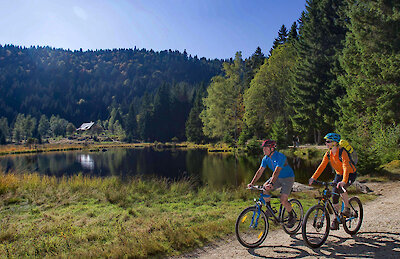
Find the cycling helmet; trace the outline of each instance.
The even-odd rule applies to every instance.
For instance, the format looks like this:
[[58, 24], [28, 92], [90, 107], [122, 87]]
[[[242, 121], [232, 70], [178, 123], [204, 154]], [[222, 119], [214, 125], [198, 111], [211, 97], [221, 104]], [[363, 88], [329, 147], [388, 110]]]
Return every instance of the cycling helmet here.
[[341, 139], [341, 136], [339, 134], [335, 133], [328, 133], [324, 138], [324, 139], [328, 139], [336, 142], [339, 143]]
[[276, 141], [268, 139], [266, 140], [265, 140], [261, 146], [262, 147], [269, 147], [276, 148]]

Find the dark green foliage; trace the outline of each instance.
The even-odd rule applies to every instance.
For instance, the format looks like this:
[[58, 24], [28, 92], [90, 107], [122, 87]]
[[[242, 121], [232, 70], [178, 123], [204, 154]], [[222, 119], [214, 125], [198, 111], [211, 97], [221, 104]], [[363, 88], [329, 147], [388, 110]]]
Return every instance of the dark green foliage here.
[[9, 125], [8, 127], [8, 122], [7, 118], [3, 117], [1, 117], [0, 120], [0, 144], [6, 144], [8, 138], [10, 134]]
[[257, 47], [256, 51], [253, 53], [251, 57], [245, 60], [245, 66], [244, 79], [245, 89], [249, 87], [251, 81], [254, 77], [254, 76], [258, 71], [260, 67], [264, 64], [265, 58], [265, 57], [260, 47]]
[[200, 118], [200, 114], [203, 109], [204, 109], [203, 102], [203, 98], [205, 97], [206, 93], [205, 87], [204, 86], [200, 88], [199, 88], [195, 95], [193, 106], [189, 114], [188, 119], [186, 123], [186, 137], [188, 141], [194, 142], [196, 143], [200, 143], [205, 140], [205, 137], [203, 131], [203, 126], [204, 126], [202, 121]]
[[296, 66], [294, 76], [294, 81], [292, 92], [292, 106], [294, 113], [291, 117], [295, 131], [301, 132], [304, 137], [307, 141], [314, 141], [318, 143], [320, 140], [321, 132], [327, 132], [332, 131], [334, 122], [338, 119], [336, 98], [341, 98], [344, 94], [344, 90], [340, 88], [336, 82], [337, 75], [341, 72], [338, 66], [338, 56], [343, 48], [343, 42], [346, 32], [345, 26], [342, 22], [341, 9], [344, 5], [344, 1], [322, 0], [316, 1], [312, 0], [308, 0], [306, 7], [307, 12], [302, 14], [299, 33], [300, 35], [296, 45], [299, 57]]
[[342, 113], [342, 118], [337, 124], [343, 135], [356, 140], [355, 146], [359, 151], [360, 156], [366, 160], [361, 165], [366, 172], [373, 170], [381, 163], [385, 163], [397, 158], [400, 141], [398, 134], [400, 121], [400, 7], [399, 1], [390, 0], [386, 1], [379, 0], [350, 1], [346, 10], [346, 14], [350, 21], [349, 26], [349, 32], [346, 38], [346, 43], [341, 57], [342, 65], [346, 72], [340, 79], [340, 82], [347, 91], [347, 95], [339, 103]]
[[0, 128], [0, 144], [2, 145], [6, 144], [6, 137], [2, 130]]
[[276, 141], [279, 148], [287, 148], [288, 142], [288, 130], [285, 124], [284, 119], [284, 118], [280, 116], [279, 118], [278, 116], [272, 125], [271, 130], [271, 139], [272, 139]]
[[257, 138], [253, 137], [248, 142], [246, 148], [246, 152], [251, 155], [256, 155], [260, 154], [261, 151], [262, 153], [262, 148], [259, 146], [261, 146], [260, 142], [257, 141]]
[[297, 31], [297, 24], [298, 23], [294, 22], [291, 27], [290, 32], [289, 30], [287, 41], [293, 43], [297, 41], [299, 39]]
[[274, 39], [273, 45], [270, 51], [270, 55], [272, 54], [273, 50], [277, 48], [280, 45], [284, 45], [282, 44], [286, 43], [288, 36], [288, 32], [286, 26], [283, 24], [278, 32], [278, 37]]
[[126, 131], [127, 139], [130, 143], [131, 142], [137, 137], [137, 124], [135, 111], [134, 107], [134, 103], [132, 102], [129, 108], [129, 111], [127, 115], [126, 122]]
[[[110, 114], [109, 107], [120, 109], [121, 116], [127, 114], [131, 103], [135, 101], [135, 110], [139, 113], [140, 100], [146, 91], [153, 99], [156, 89], [166, 83], [171, 87], [180, 83], [186, 83], [185, 87], [189, 93], [201, 82], [209, 82], [210, 78], [220, 73], [222, 61], [193, 58], [177, 51], [164, 51], [156, 52], [143, 49], [122, 49], [91, 51], [84, 52], [76, 51], [75, 52], [47, 47], [39, 47], [23, 48], [10, 45], [0, 46], [0, 111], [10, 121], [14, 121], [18, 113], [30, 115], [38, 120], [43, 113], [48, 118], [54, 114], [71, 122], [76, 125], [86, 122], [108, 119]], [[184, 124], [187, 118], [179, 118], [184, 123], [180, 123], [180, 134], [184, 136]], [[119, 123], [124, 126], [124, 120], [119, 119]], [[185, 102], [190, 103], [190, 100], [181, 100]]]

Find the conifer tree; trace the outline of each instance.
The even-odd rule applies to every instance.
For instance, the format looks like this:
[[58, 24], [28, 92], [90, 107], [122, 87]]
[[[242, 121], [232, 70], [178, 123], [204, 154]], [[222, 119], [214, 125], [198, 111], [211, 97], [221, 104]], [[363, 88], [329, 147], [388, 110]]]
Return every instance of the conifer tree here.
[[128, 141], [131, 142], [137, 137], [137, 124], [135, 111], [134, 106], [134, 102], [132, 102], [129, 107], [129, 110], [126, 119], [126, 124], [125, 122], [126, 127], [126, 130], [125, 130], [127, 138]]
[[297, 23], [295, 22], [294, 22], [291, 27], [290, 31], [289, 31], [287, 40], [288, 42], [292, 42], [292, 43], [297, 41], [298, 39], [297, 27]]
[[272, 53], [272, 52], [277, 46], [282, 45], [287, 41], [288, 33], [286, 26], [283, 24], [279, 30], [278, 33], [278, 37], [274, 39], [273, 45], [270, 51], [270, 56]]
[[204, 88], [199, 88], [196, 92], [194, 101], [193, 106], [189, 114], [186, 124], [186, 136], [188, 140], [192, 142], [199, 143], [204, 140], [205, 140], [205, 136], [203, 132], [203, 129], [204, 125], [201, 119], [200, 118], [200, 114], [204, 108], [203, 102], [203, 98], [205, 97], [206, 92]]
[[296, 47], [298, 51], [298, 57], [294, 75], [294, 81], [291, 96], [294, 114], [291, 118], [293, 125], [295, 131], [302, 133], [307, 141], [320, 142], [322, 132], [328, 132], [333, 130], [334, 124], [338, 117], [335, 111], [337, 107], [336, 99], [343, 95], [343, 90], [338, 89], [336, 81], [339, 71], [335, 71], [338, 67], [338, 57], [340, 52], [343, 48], [343, 43], [347, 29], [344, 24], [337, 22], [342, 20], [340, 9], [345, 5], [343, 0], [338, 1], [328, 0], [307, 0], [306, 12], [302, 14], [299, 34], [300, 36], [297, 42]]
[[245, 89], [247, 89], [250, 85], [251, 80], [255, 77], [254, 76], [258, 70], [263, 64], [265, 60], [265, 57], [260, 47], [257, 47], [256, 51], [253, 53], [251, 57], [245, 60], [245, 68], [244, 79]]
[[382, 1], [378, 0], [363, 0], [355, 2], [350, 0], [346, 13], [350, 21], [345, 47], [341, 58], [343, 67], [346, 73], [339, 80], [347, 90], [346, 96], [339, 102], [342, 113], [342, 119], [337, 125], [343, 135], [351, 139], [360, 151], [360, 161], [364, 161], [361, 168], [365, 170], [374, 169], [381, 158], [381, 163], [388, 162], [378, 156], [385, 153], [393, 153], [388, 146], [391, 141], [393, 136], [389, 137], [388, 133], [400, 125], [400, 6], [400, 2], [395, 0]]

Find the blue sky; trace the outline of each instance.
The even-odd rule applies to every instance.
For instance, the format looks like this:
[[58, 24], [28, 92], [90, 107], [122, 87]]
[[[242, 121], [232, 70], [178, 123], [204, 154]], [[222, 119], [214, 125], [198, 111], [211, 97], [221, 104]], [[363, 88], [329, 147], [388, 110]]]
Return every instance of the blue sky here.
[[233, 57], [237, 51], [242, 51], [243, 58], [249, 57], [259, 45], [265, 55], [269, 51], [281, 25], [284, 24], [289, 29], [293, 22], [297, 21], [305, 7], [305, 0], [63, 0], [0, 0], [0, 45], [11, 44], [22, 46], [46, 46], [74, 50], [126, 48], [144, 48], [158, 51], [167, 49], [183, 51], [184, 49], [193, 56], [212, 58], [228, 58]]

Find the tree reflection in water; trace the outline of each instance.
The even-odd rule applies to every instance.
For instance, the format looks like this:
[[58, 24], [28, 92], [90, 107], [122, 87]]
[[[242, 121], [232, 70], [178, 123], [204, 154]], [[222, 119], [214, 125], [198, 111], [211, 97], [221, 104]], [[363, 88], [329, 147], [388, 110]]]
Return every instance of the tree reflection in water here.
[[[150, 148], [136, 149], [115, 148], [109, 149], [105, 152], [90, 152], [77, 151], [5, 156], [0, 157], [0, 170], [7, 172], [11, 171], [24, 172], [37, 172], [41, 174], [60, 176], [74, 175], [79, 173], [98, 176], [116, 176], [124, 178], [129, 178], [133, 176], [140, 176], [164, 178], [175, 180], [187, 178], [200, 185], [208, 185], [214, 188], [227, 188], [247, 184], [251, 179], [260, 165], [262, 156], [248, 156], [244, 155], [236, 156], [225, 153], [209, 153], [205, 150], [181, 150], [177, 149], [159, 150]], [[294, 168], [297, 182], [306, 183], [317, 167], [320, 161], [310, 161], [289, 157], [288, 162]], [[272, 172], [266, 170], [260, 182], [269, 178]], [[327, 172], [321, 176], [327, 178], [331, 177], [330, 169], [326, 168]]]

